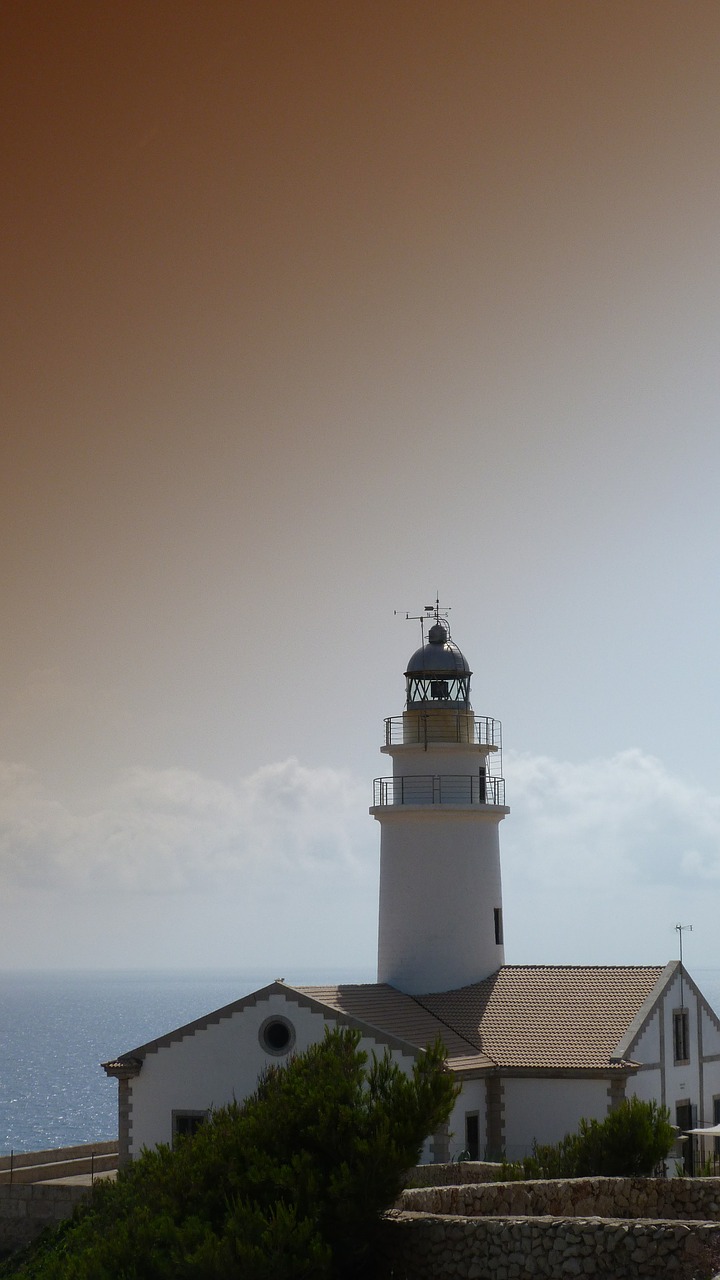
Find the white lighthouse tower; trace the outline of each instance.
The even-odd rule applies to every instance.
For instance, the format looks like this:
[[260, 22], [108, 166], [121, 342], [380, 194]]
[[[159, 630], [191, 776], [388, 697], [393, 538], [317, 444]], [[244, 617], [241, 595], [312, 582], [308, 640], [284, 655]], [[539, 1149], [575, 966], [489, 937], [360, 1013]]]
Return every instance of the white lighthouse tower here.
[[[406, 672], [406, 706], [403, 715], [385, 720], [385, 743], [381, 750], [392, 758], [393, 776], [375, 779], [372, 814], [381, 823], [381, 847], [378, 981], [415, 994], [452, 989], [482, 980], [504, 963], [499, 823], [509, 811], [505, 806], [501, 759], [501, 724], [495, 719], [475, 716], [470, 701], [470, 667], [453, 641], [438, 602], [421, 621], [423, 644], [411, 657]], [[425, 643], [424, 623], [431, 623]]]

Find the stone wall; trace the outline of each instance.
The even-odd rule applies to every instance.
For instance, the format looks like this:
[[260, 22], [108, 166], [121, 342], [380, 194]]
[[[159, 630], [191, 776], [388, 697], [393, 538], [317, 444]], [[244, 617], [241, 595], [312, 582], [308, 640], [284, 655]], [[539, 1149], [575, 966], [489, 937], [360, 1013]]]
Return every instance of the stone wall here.
[[592, 1218], [475, 1218], [422, 1215], [392, 1211], [385, 1223], [385, 1250], [392, 1263], [394, 1280], [538, 1280], [542, 1277], [605, 1277], [611, 1280], [696, 1280], [704, 1280], [714, 1274], [720, 1254], [720, 1223], [692, 1223], [646, 1220], [639, 1222]]
[[550, 1215], [557, 1217], [592, 1216], [614, 1218], [642, 1218], [709, 1221], [720, 1218], [720, 1178], [674, 1179], [652, 1178], [580, 1178], [578, 1179], [476, 1184], [410, 1189], [403, 1192], [398, 1207], [410, 1211], [434, 1214], [453, 1214], [469, 1216]]
[[669, 1274], [680, 1280], [710, 1277], [720, 1265], [720, 1179], [648, 1179], [589, 1178], [572, 1180], [435, 1186], [403, 1191], [399, 1207], [386, 1219], [386, 1249], [393, 1262], [395, 1280], [525, 1280], [563, 1276], [611, 1277], [615, 1280], [659, 1280]]
[[451, 1163], [419, 1165], [412, 1169], [406, 1180], [406, 1186], [410, 1188], [421, 1188], [433, 1186], [447, 1186], [471, 1183], [482, 1183], [496, 1181], [502, 1168], [499, 1163], [459, 1161]]
[[71, 1215], [77, 1205], [90, 1194], [90, 1186], [39, 1184], [0, 1185], [0, 1256], [29, 1243], [36, 1238], [46, 1226], [55, 1225]]

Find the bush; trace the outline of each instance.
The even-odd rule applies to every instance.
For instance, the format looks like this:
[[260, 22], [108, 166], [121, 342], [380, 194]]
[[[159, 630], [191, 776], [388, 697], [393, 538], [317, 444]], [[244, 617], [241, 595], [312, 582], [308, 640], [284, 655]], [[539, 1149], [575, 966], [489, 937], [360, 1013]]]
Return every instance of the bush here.
[[654, 1101], [646, 1102], [633, 1097], [626, 1100], [603, 1121], [581, 1121], [577, 1159], [577, 1176], [592, 1174], [610, 1176], [649, 1176], [666, 1159], [675, 1143], [676, 1136], [667, 1107], [661, 1107]]
[[602, 1121], [582, 1119], [577, 1134], [566, 1135], [557, 1145], [533, 1144], [533, 1153], [516, 1164], [503, 1164], [500, 1176], [502, 1180], [579, 1177], [584, 1176], [649, 1176], [667, 1157], [675, 1143], [675, 1134], [667, 1108], [633, 1097], [625, 1100]]
[[359, 1050], [360, 1032], [339, 1029], [284, 1067], [270, 1067], [247, 1103], [217, 1110], [208, 1123], [173, 1149], [164, 1146], [145, 1153], [112, 1183], [99, 1184], [90, 1204], [15, 1269], [9, 1263], [0, 1275], [36, 1280], [339, 1280], [372, 1273], [381, 1214], [398, 1197], [406, 1170], [417, 1162], [425, 1137], [447, 1121], [457, 1090], [444, 1065], [444, 1051], [439, 1043], [422, 1055], [409, 1078], [386, 1056], [367, 1067], [367, 1056]]

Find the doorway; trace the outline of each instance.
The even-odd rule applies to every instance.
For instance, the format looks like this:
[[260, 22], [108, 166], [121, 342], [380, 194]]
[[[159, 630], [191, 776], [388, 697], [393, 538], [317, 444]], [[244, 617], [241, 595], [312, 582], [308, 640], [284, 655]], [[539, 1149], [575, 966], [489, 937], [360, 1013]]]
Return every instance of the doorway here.
[[[693, 1107], [690, 1100], [684, 1100], [676, 1105], [676, 1124], [679, 1131], [679, 1138], [693, 1128]], [[682, 1154], [684, 1174], [690, 1177], [694, 1175], [695, 1159], [695, 1139], [691, 1136], [687, 1136], [680, 1144]]]

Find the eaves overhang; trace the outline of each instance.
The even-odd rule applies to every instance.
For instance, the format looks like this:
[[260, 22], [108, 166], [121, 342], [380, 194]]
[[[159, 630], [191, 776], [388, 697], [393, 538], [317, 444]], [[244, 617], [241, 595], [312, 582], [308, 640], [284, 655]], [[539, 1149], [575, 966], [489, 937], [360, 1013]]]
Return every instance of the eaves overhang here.
[[422, 1046], [393, 1034], [374, 1024], [321, 1001], [283, 982], [275, 981], [267, 986], [140, 1046], [101, 1065], [108, 1075], [118, 1078], [129, 1078], [138, 1075], [146, 1057], [207, 1029], [242, 1012], [246, 1009], [267, 1001], [271, 996], [279, 995], [289, 1002], [322, 1015], [324, 1021], [360, 1031], [363, 1036], [413, 1059], [419, 1059], [426, 1052]]
[[639, 1068], [639, 1064], [625, 1061], [621, 1062], [610, 1062], [605, 1066], [580, 1067], [544, 1066], [506, 1066], [499, 1063], [496, 1069], [497, 1074], [504, 1078], [526, 1078], [605, 1079], [609, 1076], [634, 1074]]
[[142, 1060], [130, 1057], [124, 1057], [102, 1063], [101, 1065], [109, 1077], [120, 1079], [127, 1079], [138, 1075], [142, 1066]]

